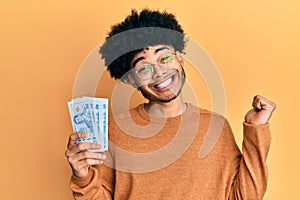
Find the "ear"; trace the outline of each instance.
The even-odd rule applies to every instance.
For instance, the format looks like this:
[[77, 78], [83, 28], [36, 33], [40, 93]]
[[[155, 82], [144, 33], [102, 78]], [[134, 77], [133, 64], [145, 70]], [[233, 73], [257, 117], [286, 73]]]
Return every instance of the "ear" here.
[[181, 53], [178, 51], [175, 52], [177, 57], [179, 61], [181, 66], [183, 67], [184, 65], [184, 60], [181, 56]]
[[138, 89], [138, 86], [132, 74], [128, 74], [128, 78], [130, 85], [131, 85], [135, 88]]

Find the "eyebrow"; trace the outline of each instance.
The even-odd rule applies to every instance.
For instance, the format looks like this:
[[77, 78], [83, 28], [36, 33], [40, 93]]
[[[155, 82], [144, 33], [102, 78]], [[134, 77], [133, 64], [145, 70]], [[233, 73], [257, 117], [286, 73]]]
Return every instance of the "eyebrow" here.
[[[146, 58], [143, 56], [141, 57], [140, 57], [133, 61], [133, 65], [132, 63], [133, 69], [137, 63], [142, 60]], [[169, 50], [170, 49], [166, 46], [163, 46], [163, 47], [156, 49], [154, 53], [156, 54], [160, 51], [167, 49]]]
[[155, 50], [155, 54], [162, 50], [168, 49], [168, 50], [170, 49], [166, 46], [164, 46]]
[[140, 57], [135, 60], [134, 59], [132, 66], [133, 64], [133, 69], [137, 63], [141, 60], [145, 59], [145, 57], [141, 56], [143, 57]]

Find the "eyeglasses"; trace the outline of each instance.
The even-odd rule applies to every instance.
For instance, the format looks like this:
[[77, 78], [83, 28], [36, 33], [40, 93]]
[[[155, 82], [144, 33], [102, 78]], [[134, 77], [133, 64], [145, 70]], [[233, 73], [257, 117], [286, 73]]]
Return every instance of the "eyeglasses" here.
[[[135, 72], [138, 76], [140, 79], [145, 80], [151, 79], [154, 73], [154, 64], [141, 64], [143, 65], [138, 65], [135, 67], [136, 71]], [[155, 64], [159, 65], [159, 67], [166, 69], [171, 68], [174, 63], [176, 54], [174, 53], [168, 52], [164, 54], [162, 54], [155, 63]]]

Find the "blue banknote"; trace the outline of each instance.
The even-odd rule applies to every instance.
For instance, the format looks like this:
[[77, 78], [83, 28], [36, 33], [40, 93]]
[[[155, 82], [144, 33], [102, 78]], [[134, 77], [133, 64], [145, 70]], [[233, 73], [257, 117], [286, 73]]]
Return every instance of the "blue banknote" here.
[[76, 141], [78, 143], [87, 142], [91, 142], [101, 144], [101, 148], [93, 151], [98, 151], [102, 152], [108, 150], [108, 118], [108, 99], [104, 98], [82, 97], [83, 98], [78, 98], [68, 102], [68, 106], [71, 120], [73, 129], [73, 131], [77, 133], [80, 132], [84, 132], [89, 135], [85, 138], [81, 138]]

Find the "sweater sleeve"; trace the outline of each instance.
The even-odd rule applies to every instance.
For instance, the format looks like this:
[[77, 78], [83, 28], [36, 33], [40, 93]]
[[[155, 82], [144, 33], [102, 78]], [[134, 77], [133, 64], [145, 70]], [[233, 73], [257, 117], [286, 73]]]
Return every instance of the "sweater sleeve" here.
[[251, 200], [259, 200], [263, 199], [267, 186], [267, 178], [268, 178], [266, 162], [271, 140], [271, 137], [269, 128], [269, 124], [259, 125], [251, 125], [244, 122], [244, 137], [242, 147], [242, 156], [240, 162], [238, 173], [235, 177], [230, 194], [230, 200], [240, 200], [244, 199]]
[[106, 166], [105, 162], [104, 164], [100, 165], [91, 166], [90, 169], [88, 176], [84, 178], [80, 178], [76, 177], [73, 175], [71, 178], [71, 182], [70, 184], [74, 199], [77, 200], [87, 200], [85, 199], [94, 200], [98, 199], [105, 200], [109, 200], [113, 199], [114, 183], [114, 169], [110, 167]]

